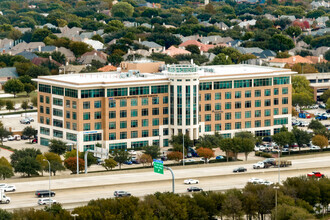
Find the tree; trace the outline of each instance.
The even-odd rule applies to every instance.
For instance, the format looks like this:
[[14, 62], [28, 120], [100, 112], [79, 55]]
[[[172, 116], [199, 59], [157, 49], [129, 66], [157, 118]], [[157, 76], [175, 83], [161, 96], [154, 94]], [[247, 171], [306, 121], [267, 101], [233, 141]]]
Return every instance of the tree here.
[[38, 175], [38, 171], [42, 170], [41, 169], [41, 166], [36, 159], [37, 155], [41, 154], [40, 150], [37, 150], [33, 148], [24, 148], [26, 149], [19, 150], [15, 150], [13, 154], [10, 156], [11, 160], [11, 164], [14, 169], [15, 173], [21, 173], [26, 174], [30, 177], [32, 175]]
[[0, 178], [4, 180], [7, 178], [9, 178], [13, 176], [14, 176], [13, 168], [12, 167], [8, 161], [5, 157], [1, 157], [0, 160]]
[[156, 145], [151, 145], [153, 146], [147, 146], [143, 148], [144, 152], [144, 154], [147, 154], [151, 156], [152, 158], [153, 159], [158, 158], [160, 155], [160, 147]]
[[228, 138], [224, 138], [226, 139], [221, 140], [220, 145], [220, 149], [225, 152], [227, 160], [228, 163], [229, 160], [229, 153], [231, 152], [232, 146], [232, 139]]
[[120, 64], [123, 60], [122, 56], [117, 54], [113, 54], [109, 56], [108, 59], [111, 65], [117, 66], [121, 65]]
[[121, 165], [125, 162], [129, 160], [130, 160], [130, 156], [128, 151], [120, 149], [121, 150], [116, 149], [118, 150], [111, 151], [113, 152], [111, 153], [113, 157], [113, 158], [117, 163], [118, 161], [119, 167], [119, 169], [121, 169]]
[[[72, 173], [76, 173], [77, 167], [77, 158], [75, 157], [70, 157], [64, 160], [64, 165], [67, 169], [71, 170]], [[79, 171], [85, 170], [84, 169], [84, 163], [85, 163], [83, 159], [79, 158], [78, 157], [79, 167]]]
[[325, 91], [324, 91], [322, 95], [321, 94], [320, 99], [322, 99], [324, 103], [326, 103], [330, 97], [330, 90], [329, 89]]
[[[240, 151], [243, 152], [244, 152], [245, 156], [245, 160], [247, 161], [248, 155], [250, 153], [254, 150], [255, 142], [255, 140], [251, 138], [240, 138], [242, 139], [241, 141], [242, 143], [240, 147]], [[234, 136], [238, 138], [240, 137]]]
[[112, 158], [108, 158], [110, 159], [105, 159], [103, 164], [101, 165], [107, 170], [111, 170], [117, 166], [117, 162]]
[[185, 49], [188, 51], [189, 51], [194, 54], [200, 54], [200, 50], [198, 46], [196, 45], [187, 45]]
[[295, 106], [297, 105], [302, 106], [306, 106], [311, 105], [315, 102], [312, 96], [310, 96], [310, 94], [305, 92], [302, 92], [298, 93], [293, 93], [292, 96], [292, 105]]
[[286, 33], [291, 37], [293, 38], [294, 37], [298, 37], [302, 32], [301, 28], [297, 26], [291, 26], [286, 29]]
[[111, 10], [112, 15], [116, 17], [121, 17], [123, 18], [132, 17], [134, 11], [134, 7], [130, 4], [126, 2], [120, 2], [114, 5], [113, 6]]
[[16, 94], [24, 91], [24, 85], [20, 80], [16, 79], [9, 79], [4, 85], [4, 90], [6, 93], [10, 93], [14, 94], [14, 99], [16, 96]]
[[281, 155], [282, 153], [282, 149], [285, 145], [289, 145], [289, 147], [293, 144], [295, 140], [294, 141], [294, 136], [291, 132], [285, 131], [283, 131], [278, 133], [274, 135], [273, 136], [273, 140], [279, 147]]
[[49, 29], [45, 28], [41, 29], [37, 29], [33, 32], [31, 41], [36, 42], [41, 42], [47, 37], [51, 35], [52, 35], [52, 33]]
[[25, 112], [28, 107], [28, 101], [23, 101], [21, 105], [21, 108], [25, 110]]
[[224, 53], [220, 53], [215, 57], [214, 58], [211, 64], [214, 65], [227, 65], [232, 64], [232, 62], [231, 58], [227, 55], [224, 54]]
[[312, 119], [312, 120], [308, 126], [308, 128], [314, 130], [312, 131], [318, 130], [326, 128], [325, 127], [320, 121]]
[[143, 154], [139, 157], [139, 162], [143, 164], [143, 166], [146, 166], [144, 165], [149, 163], [151, 165], [153, 161], [152, 157], [148, 154], [145, 153]]
[[288, 58], [292, 56], [286, 51], [284, 52], [277, 52], [276, 57], [277, 58]]
[[9, 110], [10, 113], [10, 110], [14, 110], [14, 105], [13, 101], [9, 100], [7, 100], [6, 103], [6, 109]]
[[37, 130], [29, 126], [28, 126], [24, 128], [22, 134], [28, 137], [29, 139], [33, 136], [37, 135]]
[[328, 144], [328, 140], [325, 136], [321, 135], [315, 135], [312, 139], [312, 143], [315, 145], [320, 147], [321, 148], [320, 151], [322, 151], [324, 147], [327, 147], [329, 143]]
[[197, 154], [202, 157], [204, 158], [204, 162], [205, 162], [209, 159], [213, 157], [214, 157], [214, 151], [208, 148], [205, 148], [201, 147], [197, 149]]
[[51, 53], [51, 55], [52, 59], [62, 64], [65, 64], [66, 59], [65, 55], [58, 51], [55, 51]]
[[213, 149], [211, 148], [216, 148], [220, 147], [220, 142], [222, 139], [222, 138], [221, 134], [217, 133], [213, 134], [215, 135], [205, 135], [200, 137], [197, 144], [198, 147], [208, 148]]
[[242, 214], [242, 203], [240, 199], [241, 193], [239, 190], [235, 189], [231, 189], [231, 190], [226, 191], [225, 196], [226, 196], [224, 201], [223, 210], [224, 214], [228, 216], [232, 217], [232, 219], [240, 219], [240, 217]]
[[324, 55], [324, 58], [328, 61], [330, 61], [330, 50], [327, 50]]
[[7, 211], [3, 209], [0, 209], [0, 220], [10, 220], [15, 218], [11, 218], [13, 217], [13, 214], [12, 213]]
[[[314, 65], [311, 64], [297, 63], [292, 66], [291, 65], [291, 70], [297, 72], [298, 72], [298, 74], [315, 73], [317, 73], [318, 72]], [[287, 65], [284, 67], [286, 68], [289, 66]]]
[[310, 134], [306, 131], [299, 129], [296, 127], [294, 127], [292, 131], [293, 134], [295, 138], [297, 145], [298, 143], [299, 151], [300, 151], [302, 146], [309, 144], [311, 140], [312, 135]]
[[167, 158], [170, 160], [174, 160], [178, 162], [179, 161], [182, 159], [183, 159], [183, 155], [182, 152], [176, 151], [172, 151], [174, 152], [170, 152], [167, 154]]
[[294, 43], [292, 39], [287, 36], [280, 34], [275, 34], [269, 39], [268, 44], [268, 48], [271, 50], [278, 51], [282, 50], [281, 51], [291, 50], [290, 49], [294, 48]]
[[32, 65], [26, 72], [25, 74], [33, 78], [37, 78], [38, 76], [51, 75], [51, 74], [48, 68], [42, 66], [38, 66]]
[[96, 40], [102, 43], [104, 43], [104, 39], [99, 35], [97, 34], [93, 36], [92, 35], [92, 40]]
[[43, 177], [43, 172], [45, 168], [48, 164], [48, 162], [43, 159], [47, 159], [44, 155], [40, 154], [36, 156], [36, 161], [40, 164], [41, 168], [41, 174]]
[[4, 125], [0, 126], [0, 137], [1, 145], [3, 145], [3, 139], [8, 137], [8, 136], [12, 134], [12, 133], [5, 128], [2, 126]]
[[66, 143], [60, 140], [55, 139], [51, 139], [49, 142], [49, 152], [51, 152], [61, 155], [65, 153], [67, 149]]
[[0, 99], [0, 111], [6, 104], [6, 102], [2, 99]]
[[24, 83], [24, 90], [27, 94], [28, 97], [30, 93], [36, 89], [36, 88], [33, 84], [29, 83]]
[[[65, 168], [62, 163], [61, 157], [58, 154], [50, 152], [45, 152], [44, 155], [49, 162], [50, 164], [50, 170], [53, 174], [55, 176], [57, 171], [61, 171], [65, 170]], [[49, 172], [49, 164], [47, 163], [48, 164], [44, 167], [44, 171]]]
[[79, 57], [85, 53], [88, 52], [92, 51], [94, 49], [91, 46], [83, 42], [72, 41], [69, 45], [69, 49], [74, 53], [76, 57]]
[[[184, 134], [180, 133], [177, 135], [172, 135], [172, 137], [169, 143], [173, 145], [173, 149], [174, 151], [178, 151], [182, 152], [183, 139], [183, 135]], [[194, 142], [190, 139], [188, 134], [185, 134], [184, 137], [184, 142], [185, 152], [187, 152], [188, 148], [193, 146]]]

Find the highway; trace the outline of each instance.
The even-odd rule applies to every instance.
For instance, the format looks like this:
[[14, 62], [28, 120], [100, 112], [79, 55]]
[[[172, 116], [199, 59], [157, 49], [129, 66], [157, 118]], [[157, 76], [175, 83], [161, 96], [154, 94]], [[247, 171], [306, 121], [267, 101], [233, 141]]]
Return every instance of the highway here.
[[[157, 192], [164, 192], [172, 190], [171, 179], [171, 175], [169, 171], [164, 170], [164, 175], [154, 173], [152, 168], [143, 170], [135, 170], [115, 172], [110, 172], [64, 176], [60, 176], [52, 177], [51, 185], [51, 189], [57, 193], [54, 199], [62, 204], [64, 208], [71, 209], [78, 206], [86, 204], [89, 200], [101, 198], [112, 198], [114, 190], [124, 190], [129, 191], [132, 195], [140, 197]], [[243, 188], [249, 179], [253, 177], [269, 180], [273, 182], [277, 182], [278, 176], [278, 169], [276, 168], [253, 170], [252, 167], [253, 162], [240, 162], [212, 164], [175, 167], [172, 168], [175, 175], [175, 187], [176, 193], [185, 193], [188, 186], [183, 184], [183, 180], [190, 178], [198, 179], [201, 182], [197, 185], [205, 190], [213, 190], [218, 191], [233, 188]], [[0, 208], [11, 210], [19, 208], [24, 208], [37, 207], [37, 199], [34, 194], [36, 190], [44, 189], [48, 189], [48, 176], [40, 178], [29, 178], [3, 181], [16, 186], [17, 191], [13, 193], [8, 192], [7, 194], [12, 200], [10, 204], [1, 204]], [[280, 176], [282, 181], [289, 177], [304, 175], [309, 172], [314, 171], [319, 171], [328, 176], [330, 175], [330, 154], [320, 154], [316, 156], [302, 156], [291, 159], [293, 166], [286, 168], [281, 168]], [[243, 166], [249, 170], [245, 173], [232, 173], [232, 169]]]

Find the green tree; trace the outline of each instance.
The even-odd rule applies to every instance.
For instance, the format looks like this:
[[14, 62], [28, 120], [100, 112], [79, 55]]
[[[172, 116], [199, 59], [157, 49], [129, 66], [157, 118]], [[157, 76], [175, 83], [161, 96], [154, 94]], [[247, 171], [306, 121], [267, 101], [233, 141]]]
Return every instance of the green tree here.
[[112, 151], [111, 154], [112, 155], [114, 160], [119, 164], [119, 169], [121, 169], [121, 165], [125, 162], [129, 160], [130, 160], [130, 155], [128, 151], [124, 150], [117, 150], [119, 149]]
[[324, 129], [325, 127], [320, 121], [312, 119], [312, 120], [308, 126], [308, 128], [314, 130], [312, 131]]
[[12, 167], [8, 161], [5, 157], [1, 157], [0, 160], [0, 178], [4, 180], [7, 178], [9, 178], [13, 176], [14, 176], [13, 168]]
[[94, 49], [91, 46], [83, 42], [79, 42], [73, 41], [69, 44], [69, 49], [74, 53], [76, 57], [79, 57], [85, 53], [88, 52], [92, 51]]
[[[183, 139], [183, 135], [184, 134], [180, 133], [177, 135], [172, 135], [172, 137], [169, 143], [173, 145], [173, 151], [177, 151], [182, 152]], [[185, 134], [184, 137], [184, 141], [185, 153], [187, 153], [188, 147], [193, 147], [194, 142], [190, 139], [188, 134]]]
[[6, 104], [6, 102], [2, 99], [0, 99], [0, 111]]
[[321, 94], [320, 99], [322, 99], [324, 103], [326, 103], [330, 97], [330, 90], [325, 90], [327, 91], [324, 91], [322, 95]]
[[33, 148], [25, 148], [21, 150], [15, 150], [13, 154], [12, 153], [10, 157], [11, 159], [11, 164], [14, 169], [15, 172], [18, 173], [26, 174], [29, 176], [34, 175], [38, 175], [38, 171], [42, 170], [40, 165], [36, 160], [37, 155], [42, 153], [40, 151]]
[[52, 138], [49, 142], [49, 152], [55, 153], [61, 155], [65, 153], [67, 149], [66, 143], [61, 140], [53, 139]]
[[294, 141], [294, 136], [291, 132], [285, 131], [283, 131], [278, 133], [274, 135], [273, 136], [273, 141], [279, 146], [280, 152], [282, 155], [282, 150], [285, 145], [289, 145], [289, 147], [293, 144], [295, 140]]
[[51, 55], [52, 59], [62, 64], [65, 64], [66, 59], [65, 55], [58, 51], [55, 51], [51, 53]]
[[[245, 156], [245, 160], [247, 161], [248, 155], [250, 153], [254, 150], [255, 142], [255, 140], [250, 138], [241, 138], [241, 143], [242, 143], [240, 147], [240, 152], [244, 152]], [[238, 136], [237, 138], [239, 138]]]
[[114, 5], [113, 6], [111, 10], [112, 15], [116, 17], [121, 17], [123, 18], [132, 17], [134, 11], [134, 7], [130, 4], [126, 2], [120, 2]]
[[[45, 152], [44, 155], [49, 162], [50, 164], [50, 170], [53, 174], [55, 176], [57, 171], [61, 171], [65, 170], [64, 166], [63, 166], [61, 158], [58, 154], [50, 152]], [[49, 172], [49, 164], [47, 163], [48, 164], [44, 167], [44, 171]]]
[[0, 209], [0, 220], [10, 220], [14, 219], [13, 216], [13, 214], [12, 213], [7, 211], [3, 209]]
[[287, 36], [280, 34], [275, 34], [269, 39], [268, 44], [268, 48], [271, 50], [278, 51], [282, 50], [281, 51], [291, 50], [290, 49], [294, 48], [294, 43], [292, 39]]
[[292, 96], [292, 105], [295, 106], [297, 105], [302, 106], [306, 106], [311, 105], [315, 102], [313, 98], [310, 94], [311, 93], [301, 92], [299, 93], [293, 93]]
[[29, 83], [25, 83], [24, 86], [24, 90], [27, 94], [28, 97], [30, 93], [36, 89], [36, 88], [33, 84]]
[[13, 133], [9, 132], [6, 128], [5, 129], [1, 123], [0, 130], [0, 137], [1, 145], [3, 145], [3, 139], [8, 137], [8, 136], [12, 134]]
[[197, 145], [197, 147], [210, 148], [210, 149], [215, 148], [221, 147], [220, 146], [220, 142], [222, 139], [222, 138], [221, 134], [217, 133], [213, 134], [215, 135], [204, 135], [199, 138]]
[[35, 65], [31, 66], [26, 72], [26, 76], [27, 75], [33, 78], [37, 78], [39, 76], [49, 75], [52, 73], [50, 73], [48, 68], [41, 66], [36, 66]]
[[214, 65], [227, 65], [232, 64], [232, 62], [231, 58], [227, 55], [224, 54], [224, 53], [220, 53], [215, 57], [214, 58], [211, 64]]
[[328, 61], [330, 61], [330, 50], [327, 50], [324, 55], [324, 58]]
[[7, 81], [4, 85], [4, 90], [7, 94], [8, 93], [14, 94], [14, 99], [16, 96], [16, 94], [24, 91], [24, 85], [20, 80], [16, 79], [11, 79]]
[[229, 153], [231, 152], [232, 148], [232, 139], [228, 138], [224, 138], [226, 139], [222, 139], [220, 143], [220, 149], [224, 152], [225, 152], [227, 160], [228, 163], [229, 159]]
[[10, 100], [7, 100], [6, 103], [6, 109], [9, 110], [10, 113], [10, 110], [14, 110], [14, 102]]
[[[278, 206], [277, 211], [277, 218], [278, 220], [297, 219], [302, 219], [300, 220], [307, 219], [313, 219], [314, 217], [306, 210], [300, 207], [292, 206], [284, 204], [282, 204]], [[272, 216], [275, 216], [275, 210], [272, 211]]]
[[147, 154], [151, 156], [153, 160], [154, 159], [155, 159], [159, 157], [160, 155], [160, 147], [156, 145], [151, 145], [153, 146], [147, 146], [143, 148], [144, 152], [144, 154]]
[[112, 158], [108, 158], [110, 159], [105, 159], [103, 164], [101, 165], [107, 170], [111, 170], [117, 166], [117, 162]]
[[200, 54], [200, 50], [198, 46], [196, 45], [187, 45], [185, 49], [188, 51], [189, 51], [194, 54]]
[[241, 195], [241, 193], [239, 190], [235, 189], [232, 189], [227, 191], [226, 190], [224, 203], [223, 207], [224, 213], [226, 216], [233, 218], [231, 219], [240, 219], [240, 218], [242, 214], [242, 203], [240, 199]]
[[292, 56], [287, 52], [286, 51], [284, 52], [277, 52], [276, 57], [277, 58], [288, 58]]
[[320, 147], [320, 151], [322, 151], [324, 147], [327, 147], [329, 145], [328, 140], [329, 139], [322, 135], [315, 135], [312, 139], [312, 143], [315, 145]]
[[24, 128], [22, 134], [28, 137], [29, 139], [33, 136], [37, 135], [38, 131], [37, 133], [37, 130], [29, 126], [28, 126]]
[[93, 36], [92, 35], [92, 40], [96, 40], [102, 43], [104, 43], [104, 39], [99, 35], [98, 34]]
[[37, 97], [33, 97], [31, 100], [32, 103], [34, 107], [38, 107], [38, 98]]
[[297, 145], [298, 143], [299, 151], [300, 151], [302, 146], [309, 144], [311, 140], [312, 136], [311, 134], [306, 131], [299, 129], [296, 127], [294, 127], [292, 131], [293, 134], [295, 138]]
[[25, 110], [25, 112], [28, 107], [28, 101], [23, 101], [21, 105], [21, 108]]
[[52, 35], [52, 33], [49, 29], [45, 28], [41, 29], [37, 29], [33, 32], [31, 41], [36, 42], [41, 42], [47, 37], [51, 35]]
[[46, 166], [48, 166], [48, 162], [43, 159], [47, 159], [44, 155], [40, 154], [39, 153], [36, 157], [36, 161], [40, 164], [41, 170], [41, 174], [43, 177], [43, 172]]
[[120, 64], [123, 60], [122, 56], [121, 56], [117, 54], [112, 54], [114, 55], [110, 55], [108, 58], [109, 62], [113, 65], [115, 66], [119, 66]]
[[286, 29], [286, 33], [291, 37], [293, 38], [294, 37], [298, 37], [302, 32], [301, 28], [298, 26], [291, 26]]

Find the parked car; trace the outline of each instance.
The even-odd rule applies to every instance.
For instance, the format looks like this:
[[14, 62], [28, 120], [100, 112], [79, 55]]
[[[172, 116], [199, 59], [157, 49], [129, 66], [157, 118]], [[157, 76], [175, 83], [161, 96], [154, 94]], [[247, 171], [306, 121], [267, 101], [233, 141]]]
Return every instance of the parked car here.
[[[49, 197], [49, 190], [37, 190], [35, 193], [36, 196], [39, 197]], [[51, 191], [50, 192], [51, 197], [54, 197], [55, 196], [55, 192]]]
[[198, 187], [192, 187], [194, 186], [187, 188], [188, 193], [189, 192], [202, 191], [203, 191], [203, 189]]
[[30, 121], [30, 122], [34, 122], [34, 119], [31, 117], [26, 117], [24, 118]]
[[9, 140], [7, 138], [3, 138], [2, 140], [3, 142], [7, 142]]
[[326, 108], [325, 104], [321, 103], [319, 104], [319, 108], [324, 108], [322, 109]]
[[316, 116], [315, 119], [318, 120], [327, 120], [328, 118], [324, 115], [318, 115], [320, 116]]
[[36, 138], [35, 137], [32, 141], [32, 143], [38, 143], [38, 139]]
[[307, 175], [308, 177], [312, 177], [323, 178], [324, 176], [325, 175], [319, 172], [311, 172], [313, 173], [308, 173]]
[[198, 180], [194, 179], [186, 179], [188, 180], [184, 180], [184, 184], [197, 184], [200, 182]]
[[2, 189], [6, 192], [12, 192], [16, 191], [16, 187], [13, 185], [7, 185], [3, 187], [0, 187], [0, 189]]
[[187, 153], [187, 158], [192, 158], [192, 154], [191, 153]]
[[261, 184], [269, 186], [275, 184], [273, 182], [266, 180], [260, 183]]
[[21, 136], [19, 135], [14, 135], [13, 137], [15, 138], [13, 139], [17, 141], [21, 140]]
[[56, 204], [56, 200], [55, 200], [48, 198], [44, 198], [42, 199], [38, 199], [38, 205], [43, 205]]
[[201, 161], [205, 163], [208, 163], [209, 161], [209, 159], [207, 158], [200, 158], [200, 162]]
[[216, 157], [216, 160], [225, 159], [225, 157], [220, 155]]
[[262, 183], [265, 181], [262, 179], [256, 178], [252, 178], [248, 180], [249, 183], [258, 184]]
[[97, 158], [97, 165], [101, 165], [105, 163], [104, 162], [101, 158]]
[[313, 145], [309, 148], [312, 150], [320, 150], [320, 147], [319, 146], [315, 146]]
[[126, 191], [114, 191], [114, 196], [117, 197], [127, 197], [131, 196], [131, 193], [130, 193]]
[[124, 164], [128, 165], [132, 165], [133, 164], [132, 161], [125, 161]]
[[8, 137], [8, 141], [14, 141], [14, 137], [10, 135]]
[[22, 135], [21, 138], [23, 140], [28, 140], [30, 138], [28, 136], [24, 135]]
[[21, 119], [20, 122], [22, 124], [30, 124], [30, 121], [27, 119]]
[[304, 121], [300, 121], [298, 126], [305, 127], [306, 127], [310, 124], [308, 122]]
[[162, 156], [161, 159], [163, 161], [167, 161], [168, 160], [167, 156]]
[[247, 170], [247, 169], [243, 167], [240, 167], [236, 168], [232, 171], [235, 172], [246, 172]]
[[8, 187], [7, 186], [7, 184], [5, 183], [0, 183], [0, 188]]

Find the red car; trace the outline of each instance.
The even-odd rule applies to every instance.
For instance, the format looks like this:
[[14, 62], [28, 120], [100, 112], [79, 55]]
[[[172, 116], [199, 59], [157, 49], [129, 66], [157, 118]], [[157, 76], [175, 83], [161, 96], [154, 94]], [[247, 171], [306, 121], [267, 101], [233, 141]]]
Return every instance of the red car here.
[[312, 177], [323, 178], [324, 176], [325, 175], [319, 172], [311, 172], [313, 173], [308, 173], [307, 175], [308, 177]]

